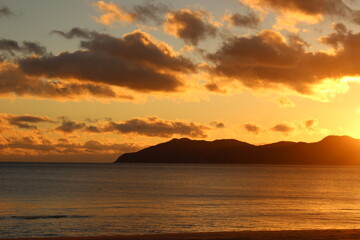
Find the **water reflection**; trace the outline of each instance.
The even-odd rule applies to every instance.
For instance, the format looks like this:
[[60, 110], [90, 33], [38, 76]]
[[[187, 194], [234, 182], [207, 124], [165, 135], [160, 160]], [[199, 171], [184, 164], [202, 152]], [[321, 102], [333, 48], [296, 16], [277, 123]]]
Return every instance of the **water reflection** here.
[[357, 228], [359, 220], [360, 202], [360, 168], [356, 167], [231, 165], [211, 165], [121, 164], [117, 165], [103, 164], [17, 164], [0, 164], [0, 237], [55, 236], [79, 236], [171, 232], [222, 231], [284, 229], [304, 229]]

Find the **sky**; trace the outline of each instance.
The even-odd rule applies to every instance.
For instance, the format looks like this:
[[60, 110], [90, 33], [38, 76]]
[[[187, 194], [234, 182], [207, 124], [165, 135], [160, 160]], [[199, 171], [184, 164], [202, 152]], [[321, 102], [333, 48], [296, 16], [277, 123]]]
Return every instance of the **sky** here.
[[131, 152], [175, 138], [188, 138], [201, 140], [234, 139], [258, 145], [281, 141], [317, 142], [328, 135], [347, 135], [360, 139], [360, 0], [290, 0], [286, 1], [268, 0], [191, 0], [178, 1], [136, 0], [131, 1], [53, 0], [0, 0], [0, 161], [113, 162], [121, 153]]

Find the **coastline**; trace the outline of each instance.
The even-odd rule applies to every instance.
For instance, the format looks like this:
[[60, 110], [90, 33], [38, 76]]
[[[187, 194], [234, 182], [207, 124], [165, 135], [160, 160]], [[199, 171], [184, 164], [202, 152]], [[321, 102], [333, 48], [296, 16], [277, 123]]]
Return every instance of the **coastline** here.
[[[354, 239], [360, 239], [360, 229], [330, 229], [326, 230], [292, 230], [270, 231], [249, 231], [227, 232], [210, 232], [188, 233], [177, 233], [155, 234], [133, 235], [103, 236], [75, 237], [45, 237], [23, 238], [7, 238], [11, 240], [33, 240], [37, 239], [46, 240], [261, 240], [259, 239], [267, 240], [274, 239], [281, 240], [285, 240], [289, 239], [294, 240], [306, 239], [327, 240]], [[2, 237], [0, 240], [5, 240]]]

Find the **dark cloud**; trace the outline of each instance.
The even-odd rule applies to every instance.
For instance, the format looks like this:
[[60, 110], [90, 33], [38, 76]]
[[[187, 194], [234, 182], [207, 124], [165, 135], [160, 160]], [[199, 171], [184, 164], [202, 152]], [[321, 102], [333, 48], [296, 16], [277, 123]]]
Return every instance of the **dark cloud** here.
[[162, 23], [164, 19], [164, 13], [169, 11], [169, 7], [166, 5], [162, 3], [150, 2], [148, 2], [141, 5], [137, 5], [133, 6], [131, 11], [130, 9], [129, 13], [133, 16], [133, 18], [137, 21], [145, 23], [151, 21], [152, 21], [158, 24]]
[[225, 124], [222, 122], [216, 121], [214, 121], [210, 123], [210, 125], [216, 128], [225, 128]]
[[[56, 56], [53, 55], [35, 58], [26, 58], [19, 61], [20, 66], [25, 73], [31, 76], [66, 79], [75, 79], [95, 82], [124, 87], [143, 92], [154, 91], [161, 91], [166, 92], [177, 91], [183, 84], [175, 75], [178, 73], [185, 73], [191, 71], [195, 71], [195, 66], [190, 60], [178, 55], [165, 43], [157, 42], [149, 35], [140, 31], [136, 31], [132, 33], [127, 34], [122, 38], [115, 38], [109, 35], [93, 33], [91, 39], [82, 41], [81, 45], [86, 51], [64, 52]], [[64, 33], [65, 36], [70, 36], [70, 33]]]
[[13, 13], [8, 7], [4, 6], [0, 6], [0, 17], [8, 17], [14, 15]]
[[39, 55], [43, 55], [47, 52], [46, 47], [42, 46], [37, 43], [33, 42], [24, 41], [23, 43], [24, 47], [23, 46], [23, 51], [25, 51], [29, 53], [34, 53]]
[[320, 38], [320, 41], [325, 44], [329, 45], [335, 48], [336, 49], [338, 49], [344, 41], [346, 41], [348, 31], [345, 25], [341, 23], [337, 23], [333, 25], [333, 29], [335, 30], [335, 33], [332, 33], [327, 36], [323, 37]]
[[101, 52], [126, 61], [156, 70], [167, 70], [179, 72], [195, 71], [196, 66], [191, 60], [176, 54], [170, 46], [163, 42], [158, 42], [150, 35], [141, 31], [136, 31], [124, 35], [123, 38], [116, 38], [106, 34], [94, 34], [92, 39], [88, 41], [82, 41], [81, 46], [86, 49], [93, 52]]
[[[323, 42], [332, 46], [341, 46], [341, 48], [337, 49], [335, 55], [330, 55], [321, 56], [321, 60], [325, 61], [318, 64], [319, 66], [320, 64], [325, 67], [324, 72], [326, 72], [328, 77], [356, 76], [360, 75], [360, 63], [359, 59], [360, 55], [360, 50], [358, 44], [360, 41], [360, 33], [352, 33], [351, 31], [347, 31], [343, 24], [335, 24], [334, 27], [335, 33], [331, 34], [328, 36], [321, 38]], [[311, 64], [315, 64], [315, 62], [311, 62]]]
[[261, 131], [261, 127], [260, 127], [255, 124], [249, 123], [250, 124], [246, 124], [243, 126], [245, 130], [252, 133], [257, 134]]
[[4, 51], [8, 52], [12, 55], [16, 54], [14, 52], [22, 51], [19, 45], [16, 41], [8, 39], [0, 39], [0, 51]]
[[198, 11], [186, 9], [181, 9], [179, 10], [175, 10], [168, 13], [164, 28], [166, 32], [179, 38], [180, 38], [193, 45], [197, 45], [200, 40], [205, 40], [209, 36], [214, 37], [217, 33], [217, 27], [211, 23], [207, 12], [202, 11]]
[[54, 30], [53, 32], [70, 39], [75, 38], [84, 38], [89, 40], [84, 40], [80, 42], [81, 47], [89, 51], [95, 52], [99, 52], [131, 62], [143, 64], [150, 67], [153, 67], [165, 70], [178, 71], [195, 71], [195, 64], [190, 60], [181, 56], [177, 56], [171, 48], [166, 44], [162, 42], [158, 42], [150, 35], [144, 32], [138, 30], [123, 36], [123, 38], [116, 38], [107, 34], [102, 34], [84, 29], [78, 28], [74, 28], [67, 32]]
[[92, 133], [101, 133], [101, 129], [99, 127], [95, 126], [87, 126], [85, 129], [85, 131]]
[[37, 126], [33, 124], [48, 122], [53, 122], [47, 117], [31, 115], [19, 115], [5, 114], [1, 114], [0, 117], [1, 117], [7, 120], [10, 125], [16, 126], [20, 128], [27, 129], [37, 129]]
[[78, 130], [85, 128], [85, 123], [78, 123], [69, 119], [65, 117], [61, 117], [61, 122], [62, 122], [60, 126], [56, 127], [55, 130], [64, 133], [71, 133]]
[[16, 54], [14, 53], [30, 54], [35, 53], [33, 54], [44, 55], [46, 52], [46, 47], [42, 46], [39, 44], [35, 42], [24, 41], [21, 46], [17, 41], [16, 41], [9, 39], [0, 39], [0, 51], [6, 52], [13, 56]]
[[[100, 133], [115, 132], [123, 134], [135, 134], [147, 136], [152, 137], [171, 137], [174, 135], [185, 136], [197, 138], [202, 138], [206, 137], [206, 131], [209, 127], [199, 124], [189, 122], [177, 121], [163, 120], [159, 118], [155, 117], [141, 118], [135, 118], [124, 121], [119, 122], [111, 121], [100, 121], [96, 124], [88, 125], [86, 123], [73, 121], [65, 117], [61, 117], [62, 123], [59, 127], [55, 128], [55, 130], [65, 133], [71, 133], [75, 131], [84, 131], [90, 133]], [[217, 127], [224, 127], [224, 123], [217, 123]]]
[[128, 100], [134, 99], [129, 95], [125, 95], [117, 94], [111, 87], [89, 83], [83, 83], [69, 82], [57, 80], [48, 80], [35, 77], [30, 77], [26, 75], [14, 64], [5, 64], [0, 65], [0, 96], [8, 96], [14, 94], [18, 96], [57, 99], [77, 99], [81, 97], [88, 96], [107, 98], [130, 99]]
[[204, 85], [206, 86], [205, 87], [208, 91], [213, 92], [224, 93], [225, 91], [221, 89], [218, 85], [219, 84], [213, 83], [208, 83]]
[[337, 32], [321, 39], [327, 44], [343, 46], [334, 54], [332, 54], [321, 51], [317, 52], [309, 52], [305, 51], [306, 43], [297, 37], [291, 37], [286, 40], [281, 34], [271, 30], [265, 30], [254, 36], [244, 37], [234, 37], [223, 43], [223, 46], [215, 53], [207, 56], [216, 66], [209, 71], [218, 76], [228, 77], [226, 79], [236, 80], [251, 88], [273, 88], [284, 85], [302, 94], [314, 94], [313, 87], [318, 84], [322, 83], [325, 79], [338, 79], [345, 76], [356, 76], [360, 74], [360, 50], [357, 44], [360, 40], [360, 33], [356, 34], [349, 32], [344, 32], [343, 28], [339, 26], [335, 27]]
[[159, 73], [150, 69], [137, 64], [130, 64], [117, 58], [112, 56], [94, 52], [82, 51], [78, 51], [71, 53], [61, 53], [60, 55], [41, 58], [31, 58], [20, 60], [20, 66], [26, 74], [39, 77], [69, 79], [74, 78], [81, 80], [85, 80], [128, 88], [139, 91], [163, 91], [167, 92], [174, 91], [183, 84], [174, 77], [175, 76]]
[[131, 119], [121, 122], [110, 122], [104, 129], [104, 131], [116, 131], [120, 133], [127, 134], [134, 134], [143, 135], [151, 137], [171, 137], [175, 135], [187, 136], [197, 138], [204, 138], [207, 136], [205, 132], [208, 128], [206, 126], [193, 123], [184, 122], [180, 121], [173, 121], [163, 120], [156, 117], [149, 117], [144, 119], [138, 118]]
[[95, 33], [96, 32], [91, 32], [88, 30], [76, 27], [74, 29], [73, 27], [70, 31], [66, 32], [58, 30], [53, 30], [51, 33], [60, 35], [61, 36], [68, 39], [79, 38], [91, 38]]
[[237, 13], [223, 16], [225, 17], [223, 18], [231, 24], [231, 25], [239, 27], [252, 28], [257, 28], [259, 25], [261, 21], [261, 19], [255, 13], [251, 12], [246, 15], [241, 14]]
[[271, 128], [272, 131], [284, 133], [284, 134], [288, 134], [296, 130], [295, 127], [289, 124], [281, 123], [283, 124], [278, 124]]

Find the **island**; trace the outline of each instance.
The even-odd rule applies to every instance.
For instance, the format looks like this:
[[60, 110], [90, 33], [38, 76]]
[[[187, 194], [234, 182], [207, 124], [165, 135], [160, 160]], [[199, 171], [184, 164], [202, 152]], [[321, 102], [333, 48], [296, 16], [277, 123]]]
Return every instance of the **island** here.
[[137, 152], [122, 154], [114, 163], [177, 163], [200, 164], [279, 164], [302, 165], [360, 165], [360, 140], [347, 136], [328, 136], [318, 142], [311, 143], [299, 142], [280, 142], [258, 146], [232, 139], [227, 139], [211, 141], [197, 140], [192, 140], [187, 138], [173, 139], [167, 142], [143, 149]]

